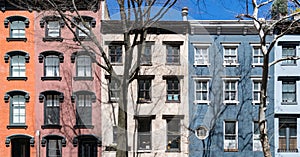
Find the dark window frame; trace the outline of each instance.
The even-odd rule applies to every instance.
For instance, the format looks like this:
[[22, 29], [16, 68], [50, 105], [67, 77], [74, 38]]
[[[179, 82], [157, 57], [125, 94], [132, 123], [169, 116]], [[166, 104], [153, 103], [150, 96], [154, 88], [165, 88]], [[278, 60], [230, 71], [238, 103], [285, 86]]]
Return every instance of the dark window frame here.
[[112, 64], [122, 64], [123, 62], [123, 44], [112, 43], [108, 45], [109, 53], [109, 59]]
[[180, 45], [178, 44], [167, 44], [166, 47], [166, 64], [169, 65], [180, 65]]
[[[181, 93], [180, 78], [174, 77], [168, 77], [170, 78], [166, 78], [166, 102], [180, 102], [181, 100]], [[178, 89], [175, 88], [177, 85]], [[177, 94], [177, 98], [175, 97]], [[170, 98], [172, 99], [169, 99]]]

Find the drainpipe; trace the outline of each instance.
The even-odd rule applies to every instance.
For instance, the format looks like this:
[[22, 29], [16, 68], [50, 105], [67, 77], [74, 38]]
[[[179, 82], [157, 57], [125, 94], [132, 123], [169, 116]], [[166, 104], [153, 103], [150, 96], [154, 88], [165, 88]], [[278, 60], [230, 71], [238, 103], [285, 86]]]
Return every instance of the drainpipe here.
[[38, 151], [37, 149], [38, 157], [40, 157], [40, 132], [38, 129], [36, 132], [36, 136], [38, 137], [37, 140], [38, 138], [37, 143], [38, 143], [37, 147]]

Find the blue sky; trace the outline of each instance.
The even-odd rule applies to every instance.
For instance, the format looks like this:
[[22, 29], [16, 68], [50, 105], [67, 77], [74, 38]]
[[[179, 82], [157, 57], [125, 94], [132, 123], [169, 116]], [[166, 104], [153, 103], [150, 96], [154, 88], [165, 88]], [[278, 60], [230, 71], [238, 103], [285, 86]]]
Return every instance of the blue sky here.
[[[185, 0], [178, 0], [177, 4], [173, 7], [171, 11], [163, 18], [166, 20], [181, 20], [181, 8], [185, 6], [189, 8], [189, 19], [192, 20], [192, 19], [199, 20], [234, 20], [237, 15], [241, 13], [245, 13], [246, 11], [246, 1], [248, 0], [198, 0]], [[118, 19], [118, 6], [116, 2], [116, 0], [107, 0], [107, 3], [112, 19]], [[268, 7], [264, 8], [264, 12], [262, 12], [262, 16], [266, 16], [267, 12], [268, 14]], [[250, 11], [251, 9], [251, 4], [249, 4]], [[251, 0], [248, 1], [251, 2]]]

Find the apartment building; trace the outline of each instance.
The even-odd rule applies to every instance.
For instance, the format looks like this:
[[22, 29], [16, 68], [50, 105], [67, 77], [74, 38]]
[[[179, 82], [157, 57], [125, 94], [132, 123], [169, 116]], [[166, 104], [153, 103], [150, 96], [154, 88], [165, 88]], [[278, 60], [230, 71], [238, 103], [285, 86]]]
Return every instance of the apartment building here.
[[[128, 128], [127, 132], [128, 140], [128, 148], [129, 156], [135, 155], [146, 157], [154, 156], [169, 157], [179, 156], [181, 157], [188, 156], [188, 104], [188, 62], [187, 57], [188, 51], [187, 42], [188, 25], [187, 21], [162, 21], [156, 23], [149, 29], [145, 45], [140, 58], [137, 57], [137, 49], [140, 45], [136, 46], [133, 53], [132, 68], [136, 64], [137, 58], [140, 59], [141, 67], [136, 77], [130, 84], [128, 90], [127, 106], [126, 110], [128, 117], [127, 122]], [[118, 119], [118, 103], [120, 96], [120, 82], [111, 77], [109, 73], [103, 72], [103, 83], [101, 86], [102, 102], [101, 106], [102, 116], [102, 125], [103, 156], [115, 156], [117, 139]], [[121, 21], [102, 21], [101, 31], [103, 47], [117, 75], [120, 76], [124, 75], [125, 58], [126, 52], [125, 51]]]
[[0, 19], [3, 23], [0, 27], [1, 36], [0, 39], [1, 45], [0, 54], [2, 58], [0, 61], [0, 80], [2, 84], [0, 91], [0, 95], [2, 98], [0, 102], [1, 121], [0, 124], [0, 139], [1, 143], [0, 148], [0, 156], [12, 157], [15, 156], [22, 156], [27, 157], [36, 155], [35, 124], [36, 121], [35, 116], [35, 96], [36, 98], [35, 85], [36, 81], [35, 79], [34, 44], [34, 13], [27, 10], [16, 8], [5, 1], [1, 1], [0, 4], [1, 11], [0, 15]]
[[[263, 60], [262, 52], [260, 50], [260, 40], [254, 27], [252, 21], [227, 21], [218, 20], [214, 21], [189, 21], [191, 31], [189, 37], [189, 70], [189, 121], [191, 132], [189, 140], [189, 155], [193, 157], [204, 156], [220, 156], [224, 157], [253, 156], [262, 156], [263, 154], [259, 137], [258, 122], [258, 111], [260, 99], [262, 66]], [[273, 135], [275, 130], [273, 123], [273, 98], [274, 80], [271, 69], [269, 81], [268, 94], [267, 123], [271, 147], [271, 151], [274, 152], [274, 144]], [[271, 40], [273, 36], [268, 36], [267, 41]], [[271, 56], [270, 61], [274, 60]]]

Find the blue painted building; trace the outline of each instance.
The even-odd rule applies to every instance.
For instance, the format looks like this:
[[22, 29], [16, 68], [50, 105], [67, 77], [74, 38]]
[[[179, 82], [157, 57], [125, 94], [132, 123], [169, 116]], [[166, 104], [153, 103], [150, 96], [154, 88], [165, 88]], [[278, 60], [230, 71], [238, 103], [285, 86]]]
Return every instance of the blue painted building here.
[[[192, 157], [219, 157], [262, 156], [263, 154], [259, 139], [258, 120], [258, 112], [260, 96], [260, 91], [263, 57], [259, 48], [259, 39], [251, 21], [190, 21], [189, 50], [188, 58], [190, 63], [189, 70], [189, 103], [190, 119], [189, 154]], [[268, 95], [267, 123], [269, 135], [274, 134], [274, 100], [273, 96], [274, 92], [274, 78], [272, 77], [273, 69], [270, 69], [270, 73]], [[274, 156], [274, 140], [270, 137], [271, 150]], [[274, 36], [270, 35], [268, 41]], [[270, 61], [274, 60], [271, 56]]]
[[[274, 134], [275, 156], [278, 157], [292, 157], [299, 156], [300, 140], [299, 134], [300, 122], [300, 101], [299, 97], [300, 89], [300, 60], [285, 60], [274, 65], [274, 93], [275, 97], [274, 102], [274, 110], [275, 114], [274, 125], [274, 129], [279, 131], [275, 131]], [[299, 56], [300, 40], [299, 34], [291, 34], [281, 37], [278, 41], [274, 48], [275, 60], [288, 57]]]

